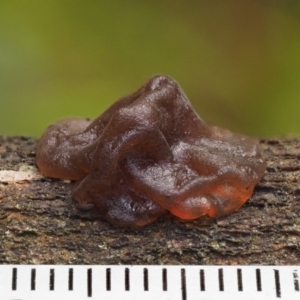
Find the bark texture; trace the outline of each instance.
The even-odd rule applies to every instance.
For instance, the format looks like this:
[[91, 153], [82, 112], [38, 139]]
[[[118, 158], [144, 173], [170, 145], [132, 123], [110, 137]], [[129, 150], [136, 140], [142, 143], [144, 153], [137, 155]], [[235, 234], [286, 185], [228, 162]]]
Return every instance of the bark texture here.
[[[73, 183], [47, 178], [18, 182], [6, 182], [0, 178], [0, 264], [189, 264], [210, 265], [227, 264], [231, 265], [270, 264], [283, 265], [300, 264], [300, 139], [272, 139], [260, 141], [262, 152], [267, 164], [267, 170], [265, 174], [250, 200], [237, 212], [229, 216], [218, 219], [204, 217], [194, 221], [182, 221], [167, 214], [151, 225], [140, 228], [116, 228], [101, 219], [95, 213], [78, 211], [75, 207], [70, 196], [70, 190]], [[35, 150], [37, 139], [22, 137], [0, 137], [0, 170], [29, 170], [35, 168]]]

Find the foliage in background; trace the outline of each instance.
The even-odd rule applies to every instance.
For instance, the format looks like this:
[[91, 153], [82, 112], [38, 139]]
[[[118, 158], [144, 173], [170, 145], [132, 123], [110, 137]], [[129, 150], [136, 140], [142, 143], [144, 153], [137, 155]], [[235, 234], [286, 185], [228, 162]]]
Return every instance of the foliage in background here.
[[300, 109], [300, 2], [296, 1], [213, 1], [80, 1], [37, 1], [2, 1], [0, 5], [0, 134], [11, 135], [40, 135], [47, 125], [59, 119], [69, 116], [96, 117], [116, 99], [134, 91], [154, 74], [168, 74], [178, 81], [203, 119], [248, 134], [268, 136], [289, 133], [300, 133], [299, 113]]

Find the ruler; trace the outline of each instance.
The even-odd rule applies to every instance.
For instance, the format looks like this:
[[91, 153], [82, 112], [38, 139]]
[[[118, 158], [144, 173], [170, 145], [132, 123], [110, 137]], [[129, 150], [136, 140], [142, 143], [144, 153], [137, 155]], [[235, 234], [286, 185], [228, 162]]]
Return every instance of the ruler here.
[[143, 266], [93, 265], [89, 266], [67, 265], [1, 265], [0, 270], [0, 300], [69, 299], [75, 300], [88, 299], [99, 299], [103, 300], [116, 299], [145, 300], [149, 299], [180, 300], [249, 299], [290, 299], [300, 299], [299, 282], [300, 266], [192, 266], [156, 266], [147, 265]]

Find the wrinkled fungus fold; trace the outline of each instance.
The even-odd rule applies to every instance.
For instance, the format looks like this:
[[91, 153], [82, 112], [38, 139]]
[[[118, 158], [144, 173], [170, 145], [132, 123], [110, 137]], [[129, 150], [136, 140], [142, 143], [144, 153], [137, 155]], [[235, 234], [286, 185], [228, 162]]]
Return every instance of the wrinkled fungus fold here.
[[48, 127], [38, 143], [36, 162], [41, 172], [46, 176], [77, 181], [72, 192], [72, 197], [82, 209], [96, 207], [98, 213], [110, 223], [120, 226], [141, 226], [151, 223], [168, 211], [181, 219], [195, 219], [205, 215], [220, 217], [237, 211], [250, 197], [255, 186], [259, 181], [265, 170], [265, 164], [261, 156], [257, 141], [241, 134], [235, 134], [225, 129], [205, 123], [197, 114], [176, 81], [166, 76], [155, 76], [136, 92], [120, 99], [95, 120], [79, 119], [66, 119]]

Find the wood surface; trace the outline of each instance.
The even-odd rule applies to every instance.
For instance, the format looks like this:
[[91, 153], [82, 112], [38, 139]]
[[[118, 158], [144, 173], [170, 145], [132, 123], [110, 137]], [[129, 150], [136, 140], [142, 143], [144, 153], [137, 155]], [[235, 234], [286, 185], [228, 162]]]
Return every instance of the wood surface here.
[[[122, 228], [114, 227], [93, 213], [78, 211], [75, 207], [70, 196], [71, 182], [42, 177], [19, 181], [0, 179], [0, 264], [160, 264], [237, 265], [287, 265], [300, 263], [300, 139], [270, 139], [259, 141], [263, 156], [267, 163], [267, 171], [250, 199], [237, 213], [218, 219], [204, 217], [194, 221], [183, 221], [170, 215], [163, 216], [153, 224], [140, 228]], [[0, 170], [36, 172], [35, 157], [36, 139], [24, 137], [0, 137]]]

